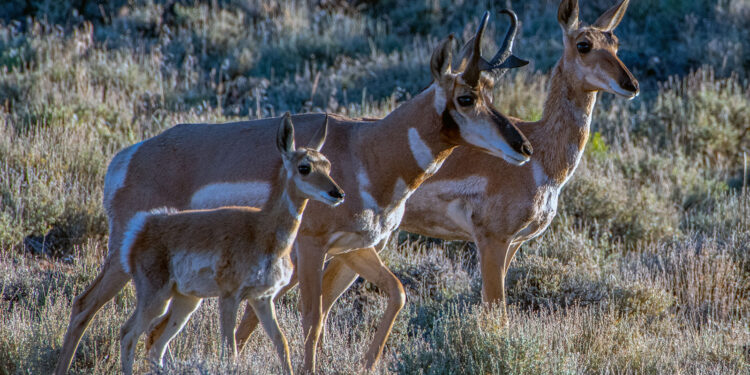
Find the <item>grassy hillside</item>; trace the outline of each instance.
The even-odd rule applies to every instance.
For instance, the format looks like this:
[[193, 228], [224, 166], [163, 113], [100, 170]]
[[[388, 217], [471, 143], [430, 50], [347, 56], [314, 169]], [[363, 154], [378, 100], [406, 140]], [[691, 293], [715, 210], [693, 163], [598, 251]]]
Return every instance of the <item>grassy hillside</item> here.
[[[399, 236], [382, 255], [407, 288], [407, 305], [396, 323], [377, 373], [481, 374], [490, 373], [749, 373], [750, 361], [750, 193], [743, 192], [743, 155], [750, 152], [750, 3], [746, 0], [634, 0], [617, 32], [621, 42], [620, 56], [642, 85], [642, 95], [630, 102], [600, 93], [585, 157], [561, 198], [558, 216], [544, 235], [522, 247], [508, 275], [511, 327], [503, 330], [497, 312], [482, 308], [476, 255], [473, 245]], [[429, 57], [437, 41], [451, 32], [464, 39], [472, 33], [483, 10], [512, 6], [523, 21], [514, 51], [533, 64], [502, 79], [494, 100], [503, 112], [526, 119], [540, 118], [549, 70], [561, 53], [561, 35], [556, 21], [557, 1], [545, 1], [323, 0], [314, 2], [257, 0], [97, 1], [11, 0], [0, 5], [0, 348], [0, 374], [50, 373], [66, 328], [72, 298], [94, 278], [106, 252], [107, 223], [101, 204], [105, 165], [118, 150], [181, 122], [220, 122], [270, 116], [284, 112], [328, 111], [357, 116], [382, 116], [429, 84]], [[172, 345], [168, 373], [278, 373], [277, 357], [265, 335], [256, 334], [236, 364], [219, 362], [218, 316], [214, 301], [206, 302]], [[386, 301], [370, 283], [358, 282], [337, 304], [330, 317], [319, 367], [323, 373], [355, 373]], [[100, 312], [78, 350], [72, 373], [112, 373], [119, 369], [119, 328], [135, 303], [131, 286]], [[302, 359], [302, 336], [295, 292], [284, 298], [279, 314], [297, 365]], [[581, 0], [582, 19], [592, 21], [615, 0]], [[504, 19], [494, 15], [488, 33], [499, 38], [507, 27]], [[138, 369], [149, 370], [148, 362], [139, 360]], [[488, 39], [487, 51], [497, 47]]]

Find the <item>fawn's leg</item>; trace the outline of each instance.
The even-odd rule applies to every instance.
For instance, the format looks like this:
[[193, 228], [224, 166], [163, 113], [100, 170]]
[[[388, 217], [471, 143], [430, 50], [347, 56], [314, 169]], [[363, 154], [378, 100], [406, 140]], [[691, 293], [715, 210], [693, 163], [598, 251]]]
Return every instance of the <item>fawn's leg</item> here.
[[233, 360], [237, 359], [237, 349], [235, 337], [235, 329], [239, 304], [240, 300], [233, 295], [231, 296], [223, 296], [219, 298], [220, 321], [222, 338], [222, 358], [226, 358], [226, 354], [225, 350], [228, 350]]
[[170, 305], [169, 310], [165, 317], [160, 317], [159, 321], [162, 326], [158, 336], [151, 337], [152, 345], [148, 350], [150, 359], [155, 362], [160, 366], [163, 366], [163, 358], [169, 343], [183, 328], [192, 314], [200, 305], [201, 299], [196, 297], [179, 294], [175, 294]]
[[138, 293], [138, 298], [136, 310], [121, 329], [121, 356], [122, 370], [125, 375], [131, 375], [134, 358], [134, 353], [138, 339], [142, 333], [146, 331], [152, 321], [165, 313], [170, 297], [169, 293], [162, 292], [160, 293]]
[[268, 297], [249, 301], [267, 333], [275, 345], [283, 369], [285, 373], [290, 375], [293, 373], [287, 340], [280, 328], [276, 317], [273, 298]]
[[[244, 314], [236, 330], [235, 336], [239, 353], [242, 351], [250, 336], [256, 327], [259, 321], [250, 301], [248, 301], [245, 310]], [[297, 285], [296, 267], [288, 284], [282, 288], [280, 292], [273, 298], [276, 301], [290, 290]]]

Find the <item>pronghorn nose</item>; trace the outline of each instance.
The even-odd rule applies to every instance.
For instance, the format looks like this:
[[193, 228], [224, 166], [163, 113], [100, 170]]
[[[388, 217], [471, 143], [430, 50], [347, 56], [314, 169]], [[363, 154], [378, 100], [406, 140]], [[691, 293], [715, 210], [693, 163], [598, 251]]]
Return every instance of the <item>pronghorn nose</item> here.
[[639, 85], [637, 81], [628, 79], [621, 83], [621, 87], [626, 90], [633, 92], [638, 92], [639, 90]]
[[521, 153], [525, 156], [530, 157], [533, 153], [533, 149], [530, 143], [527, 141], [528, 142], [524, 142], [521, 147]]
[[329, 196], [330, 196], [337, 199], [344, 199], [345, 197], [345, 193], [342, 191], [338, 189], [334, 189], [328, 192]]

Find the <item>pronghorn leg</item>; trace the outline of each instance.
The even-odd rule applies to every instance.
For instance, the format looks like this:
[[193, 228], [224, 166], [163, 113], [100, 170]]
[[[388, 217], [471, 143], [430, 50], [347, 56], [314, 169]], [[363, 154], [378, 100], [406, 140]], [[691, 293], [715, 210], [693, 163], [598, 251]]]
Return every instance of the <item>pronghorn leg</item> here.
[[[163, 358], [169, 343], [183, 328], [192, 314], [200, 305], [202, 299], [181, 294], [177, 294], [173, 297], [168, 311], [164, 316], [157, 318], [161, 327], [158, 335], [149, 337], [152, 341], [151, 347], [147, 349], [150, 359], [160, 366], [163, 366]], [[150, 331], [153, 335], [154, 330]]]
[[121, 358], [122, 370], [125, 375], [132, 375], [135, 348], [140, 335], [145, 332], [152, 321], [165, 313], [168, 305], [170, 294], [168, 290], [164, 290], [154, 293], [139, 293], [136, 309], [132, 316], [128, 320], [121, 329]]
[[319, 343], [319, 348], [322, 348], [326, 333], [326, 326], [328, 315], [332, 306], [336, 301], [349, 287], [357, 278], [359, 275], [346, 266], [344, 260], [339, 257], [335, 257], [329, 261], [324, 270], [322, 286], [323, 295], [322, 300], [323, 304], [322, 315], [322, 330]]
[[222, 358], [225, 358], [228, 353], [234, 361], [237, 357], [237, 348], [235, 338], [235, 331], [238, 308], [241, 301], [233, 295], [231, 296], [219, 297], [220, 323], [221, 327], [222, 341], [224, 345], [222, 345]]
[[253, 309], [260, 320], [266, 332], [274, 344], [278, 354], [284, 373], [290, 375], [293, 373], [288, 345], [287, 341], [278, 324], [274, 307], [274, 302], [272, 298], [262, 298], [264, 299], [251, 300], [247, 303], [251, 304]]
[[375, 336], [364, 358], [366, 370], [371, 370], [381, 355], [386, 341], [389, 335], [397, 315], [405, 304], [405, 293], [402, 284], [398, 279], [381, 261], [375, 248], [366, 248], [339, 255], [351, 270], [358, 273], [368, 280], [372, 282], [380, 288], [386, 291], [389, 297], [388, 306], [377, 329]]
[[130, 280], [130, 276], [123, 270], [119, 260], [119, 251], [113, 250], [111, 246], [114, 241], [110, 239], [110, 254], [103, 265], [99, 273], [92, 283], [80, 294], [73, 300], [70, 320], [56, 366], [55, 373], [59, 375], [66, 373], [71, 363], [77, 347], [84, 333], [95, 315], [105, 303], [112, 299]]
[[510, 246], [506, 256], [504, 269], [506, 276], [508, 271], [510, 264], [514, 257], [517, 251], [520, 247], [522, 245], [523, 241], [519, 241], [517, 242], [513, 242]]
[[300, 309], [302, 317], [302, 324], [305, 343], [304, 360], [303, 368], [305, 372], [315, 373], [315, 358], [318, 340], [320, 333], [322, 321], [322, 277], [325, 253], [321, 250], [322, 246], [316, 246], [312, 241], [304, 246], [298, 237], [297, 266], [296, 266], [300, 287]]
[[486, 235], [480, 237], [475, 241], [479, 249], [482, 283], [482, 296], [483, 302], [490, 304], [498, 304], [502, 311], [506, 326], [508, 324], [507, 317], [507, 312], [505, 302], [505, 265], [506, 259], [511, 243], [509, 239], [499, 239]]
[[[241, 353], [247, 341], [259, 322], [257, 315], [252, 307], [252, 303], [248, 300], [244, 314], [238, 326], [235, 334], [238, 350]], [[296, 268], [295, 268], [288, 284], [279, 291], [274, 299], [276, 301], [290, 290], [297, 285], [298, 281], [297, 279]]]

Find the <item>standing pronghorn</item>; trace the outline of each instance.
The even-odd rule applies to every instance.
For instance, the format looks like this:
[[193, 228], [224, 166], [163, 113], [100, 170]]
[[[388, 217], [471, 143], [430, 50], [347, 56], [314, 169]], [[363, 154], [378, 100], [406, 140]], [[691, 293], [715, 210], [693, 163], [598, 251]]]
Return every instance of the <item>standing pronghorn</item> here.
[[[515, 122], [538, 150], [529, 163], [520, 168], [503, 163], [498, 163], [468, 149], [460, 149], [431, 182], [415, 193], [407, 205], [407, 213], [402, 224], [403, 229], [440, 237], [471, 240], [478, 244], [483, 284], [482, 295], [485, 302], [498, 303], [505, 309], [505, 277], [510, 263], [521, 244], [541, 234], [548, 226], [556, 214], [558, 197], [561, 189], [572, 175], [581, 159], [589, 134], [590, 122], [598, 91], [605, 91], [631, 99], [639, 94], [639, 83], [617, 56], [619, 42], [613, 31], [621, 21], [630, 1], [624, 0], [607, 10], [590, 26], [581, 25], [578, 20], [578, 0], [562, 0], [558, 12], [558, 20], [562, 29], [564, 46], [563, 55], [551, 73], [548, 95], [541, 120], [534, 122]], [[437, 221], [438, 216], [450, 219], [441, 222]]]
[[[590, 120], [598, 91], [605, 91], [632, 99], [639, 94], [638, 82], [617, 56], [618, 40], [612, 32], [622, 19], [628, 4], [625, 0], [605, 12], [590, 26], [579, 25], [577, 0], [562, 0], [558, 13], [558, 20], [563, 32], [564, 52], [551, 74], [548, 97], [545, 103], [542, 119], [536, 122], [513, 120], [528, 138], [536, 150], [530, 162], [521, 167], [500, 162], [468, 148], [459, 148], [437, 173], [408, 199], [401, 228], [408, 231], [445, 239], [474, 241], [479, 250], [482, 281], [482, 297], [485, 302], [498, 303], [505, 309], [504, 281], [510, 263], [521, 244], [541, 234], [555, 217], [559, 192], [573, 173], [580, 160], [589, 135]], [[324, 311], [328, 311], [331, 305], [357, 276], [335, 258], [326, 269], [324, 278], [331, 281], [324, 285]]]
[[[138, 212], [127, 225], [120, 255], [123, 269], [132, 276], [136, 289], [137, 309], [121, 329], [121, 357], [123, 373], [131, 375], [135, 347], [139, 337], [155, 319], [164, 315], [169, 304], [169, 318], [150, 348], [150, 358], [160, 365], [168, 343], [183, 327], [203, 298], [219, 297], [220, 318], [223, 347], [236, 357], [235, 327], [240, 301], [247, 299], [275, 345], [285, 373], [292, 374], [292, 369], [287, 342], [276, 320], [273, 300], [280, 289], [289, 283], [292, 272], [290, 254], [308, 199], [313, 199], [335, 207], [344, 201], [344, 194], [329, 175], [331, 163], [319, 152], [325, 140], [327, 121], [308, 148], [295, 149], [294, 133], [291, 117], [287, 112], [280, 123], [276, 143], [283, 162], [271, 184], [269, 198], [262, 210], [250, 207], [226, 207], [209, 210], [193, 210], [178, 212]], [[242, 168], [241, 164], [232, 167]]]
[[[524, 164], [531, 156], [531, 145], [510, 121], [493, 107], [490, 101], [492, 82], [481, 77], [481, 71], [502, 71], [526, 64], [510, 54], [515, 27], [511, 28], [500, 51], [489, 62], [481, 57], [480, 45], [489, 14], [486, 13], [458, 71], [451, 69], [453, 37], [446, 38], [434, 51], [430, 65], [434, 83], [380, 121], [361, 121], [331, 115], [325, 154], [333, 163], [332, 174], [350, 194], [346, 203], [336, 210], [311, 203], [297, 239], [295, 269], [300, 285], [300, 306], [305, 337], [305, 370], [314, 372], [316, 348], [322, 325], [322, 275], [325, 256], [333, 256], [386, 291], [389, 298], [388, 306], [365, 357], [366, 367], [372, 367], [379, 357], [395, 319], [406, 301], [402, 285], [381, 261], [377, 253], [400, 223], [407, 199], [421, 183], [434, 174], [458, 145], [465, 145], [502, 158], [515, 165]], [[66, 372], [81, 336], [98, 310], [121, 290], [131, 278], [118, 261], [126, 224], [137, 212], [165, 206], [181, 209], [219, 207], [227, 204], [259, 206], [269, 195], [269, 182], [276, 178], [269, 171], [279, 162], [270, 148], [278, 119], [264, 119], [223, 125], [195, 124], [179, 125], [155, 137], [124, 149], [111, 162], [105, 179], [104, 202], [110, 225], [109, 254], [96, 280], [73, 301], [71, 316], [56, 370], [58, 374]], [[308, 139], [324, 114], [297, 115], [294, 120], [301, 139]], [[244, 340], [254, 326], [249, 308], [236, 336]], [[162, 333], [170, 312], [156, 328], [150, 341]], [[253, 160], [247, 168], [234, 168], [239, 162]]]

